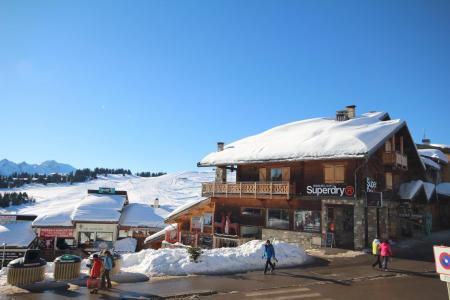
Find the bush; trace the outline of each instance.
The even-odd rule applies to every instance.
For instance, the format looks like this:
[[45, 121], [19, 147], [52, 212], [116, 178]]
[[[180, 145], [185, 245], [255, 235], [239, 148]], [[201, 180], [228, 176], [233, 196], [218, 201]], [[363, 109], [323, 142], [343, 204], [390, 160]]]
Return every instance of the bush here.
[[187, 248], [188, 253], [190, 257], [190, 260], [196, 263], [198, 262], [198, 258], [199, 258], [202, 252], [201, 248], [199, 247], [189, 247], [191, 248]]

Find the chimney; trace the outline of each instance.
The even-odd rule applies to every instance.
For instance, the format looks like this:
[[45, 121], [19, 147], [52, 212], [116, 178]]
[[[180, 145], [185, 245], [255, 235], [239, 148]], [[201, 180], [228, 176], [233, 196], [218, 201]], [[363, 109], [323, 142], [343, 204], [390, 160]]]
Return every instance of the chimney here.
[[345, 121], [349, 119], [347, 110], [338, 110], [340, 111], [336, 111], [336, 121]]
[[157, 198], [155, 198], [154, 201], [153, 207], [155, 208], [159, 208], [160, 207], [159, 203], [159, 199]]
[[[215, 182], [218, 183], [226, 183], [227, 179], [227, 171], [225, 166], [217, 166], [216, 169], [216, 175]], [[217, 142], [217, 152], [220, 152], [224, 150], [224, 142]]]
[[356, 105], [349, 105], [347, 106], [346, 107], [347, 115], [349, 119], [352, 119], [356, 117]]

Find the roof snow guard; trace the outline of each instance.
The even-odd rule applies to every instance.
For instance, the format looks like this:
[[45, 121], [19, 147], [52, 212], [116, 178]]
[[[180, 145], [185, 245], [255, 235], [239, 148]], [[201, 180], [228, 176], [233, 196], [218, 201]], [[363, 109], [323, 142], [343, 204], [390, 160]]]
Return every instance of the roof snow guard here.
[[210, 153], [197, 164], [201, 166], [227, 165], [272, 161], [292, 161], [330, 159], [363, 158], [373, 153], [388, 137], [402, 128], [406, 123], [402, 120], [386, 120], [387, 113], [381, 112], [372, 112], [344, 121], [337, 121], [333, 118], [317, 118], [294, 122], [276, 127], [259, 134], [242, 139], [227, 145], [223, 151]]

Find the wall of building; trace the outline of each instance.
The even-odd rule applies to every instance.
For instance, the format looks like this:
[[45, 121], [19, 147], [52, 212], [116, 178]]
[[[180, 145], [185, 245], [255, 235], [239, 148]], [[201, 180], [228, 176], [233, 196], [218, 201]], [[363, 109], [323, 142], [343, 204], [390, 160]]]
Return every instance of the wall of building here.
[[300, 245], [305, 249], [309, 249], [315, 247], [320, 247], [321, 233], [312, 233], [291, 231], [274, 229], [262, 228], [262, 240], [277, 240], [286, 242]]

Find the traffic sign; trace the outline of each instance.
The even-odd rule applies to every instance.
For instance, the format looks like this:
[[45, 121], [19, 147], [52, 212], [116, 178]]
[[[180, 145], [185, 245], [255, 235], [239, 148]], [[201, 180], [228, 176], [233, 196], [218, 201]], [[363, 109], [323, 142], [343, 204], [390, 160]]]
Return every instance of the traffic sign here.
[[440, 274], [446, 275], [450, 275], [450, 247], [438, 246], [433, 246], [435, 261], [436, 268], [436, 272]]

